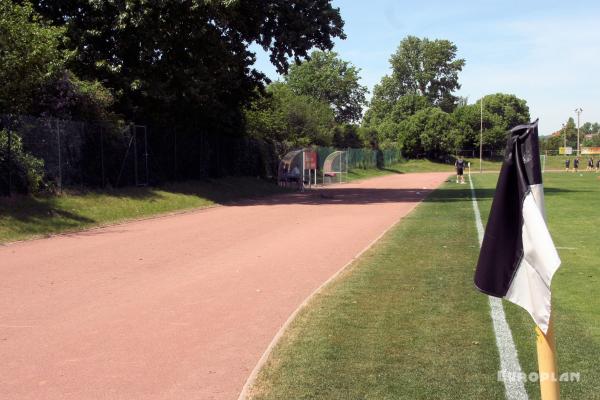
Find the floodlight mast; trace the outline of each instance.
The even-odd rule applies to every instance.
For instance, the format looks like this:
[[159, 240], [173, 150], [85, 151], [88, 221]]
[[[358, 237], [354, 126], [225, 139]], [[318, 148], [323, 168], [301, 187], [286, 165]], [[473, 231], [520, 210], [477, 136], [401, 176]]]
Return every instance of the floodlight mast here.
[[566, 145], [567, 147], [566, 142], [567, 144], [566, 137], [566, 126], [563, 122], [562, 127], [564, 139], [564, 151], [566, 155]]

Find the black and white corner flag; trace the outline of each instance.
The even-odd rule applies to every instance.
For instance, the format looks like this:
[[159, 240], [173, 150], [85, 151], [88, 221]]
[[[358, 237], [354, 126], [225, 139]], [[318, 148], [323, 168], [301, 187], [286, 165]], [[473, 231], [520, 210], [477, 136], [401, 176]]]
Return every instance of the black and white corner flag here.
[[526, 309], [543, 332], [547, 333], [551, 310], [551, 279], [561, 263], [545, 222], [544, 199], [538, 140], [538, 120], [530, 124], [517, 126], [511, 130], [483, 241], [475, 274], [475, 284], [479, 290], [490, 295], [504, 298]]

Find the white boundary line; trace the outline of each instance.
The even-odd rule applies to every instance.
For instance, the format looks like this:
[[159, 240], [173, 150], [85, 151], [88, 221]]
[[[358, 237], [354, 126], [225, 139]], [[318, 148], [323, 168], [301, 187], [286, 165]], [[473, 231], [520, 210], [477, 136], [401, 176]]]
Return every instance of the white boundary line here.
[[[490, 312], [492, 319], [497, 346], [500, 358], [500, 364], [501, 370], [504, 374], [503, 382], [505, 387], [506, 397], [507, 400], [528, 400], [528, 396], [524, 386], [523, 380], [517, 379], [522, 376], [522, 370], [519, 363], [517, 351], [515, 346], [510, 328], [506, 320], [502, 302], [502, 299], [492, 296], [488, 296], [490, 307]], [[478, 205], [474, 186], [469, 172], [469, 180], [471, 191], [472, 203], [480, 248], [482, 243], [484, 234], [484, 230]]]
[[410, 214], [414, 209], [418, 205], [429, 196], [430, 192], [420, 200], [405, 214], [389, 226], [376, 238], [358, 253], [346, 264], [323, 283], [308, 296], [296, 309], [288, 318], [273, 338], [247, 379], [245, 384], [237, 400], [247, 400], [250, 390], [254, 384], [260, 371], [267, 361], [274, 348], [297, 315], [320, 291], [338, 277], [342, 272], [359, 258], [363, 254], [367, 251], [406, 216]]

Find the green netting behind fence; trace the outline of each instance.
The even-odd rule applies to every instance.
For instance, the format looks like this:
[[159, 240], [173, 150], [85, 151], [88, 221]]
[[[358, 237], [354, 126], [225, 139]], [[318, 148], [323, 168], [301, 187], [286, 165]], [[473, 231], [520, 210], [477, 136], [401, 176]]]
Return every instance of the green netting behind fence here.
[[347, 151], [349, 169], [365, 169], [389, 166], [402, 160], [400, 149], [395, 149], [375, 150], [363, 148], [355, 148], [337, 149], [333, 147], [316, 147], [315, 149], [318, 154], [318, 167], [321, 171], [323, 167], [323, 163], [327, 156], [337, 150]]

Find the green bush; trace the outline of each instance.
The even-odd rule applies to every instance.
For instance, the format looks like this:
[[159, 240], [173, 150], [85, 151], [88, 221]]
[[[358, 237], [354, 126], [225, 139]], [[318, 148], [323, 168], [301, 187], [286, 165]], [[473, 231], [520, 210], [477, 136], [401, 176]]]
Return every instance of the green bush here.
[[0, 178], [0, 186], [7, 191], [9, 181], [8, 176], [10, 170], [10, 176], [11, 190], [25, 194], [39, 191], [42, 185], [44, 174], [44, 161], [24, 152], [21, 137], [13, 132], [11, 133], [10, 154], [10, 163], [9, 160], [9, 132], [6, 130], [0, 130], [0, 164], [2, 167], [2, 175]]

